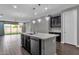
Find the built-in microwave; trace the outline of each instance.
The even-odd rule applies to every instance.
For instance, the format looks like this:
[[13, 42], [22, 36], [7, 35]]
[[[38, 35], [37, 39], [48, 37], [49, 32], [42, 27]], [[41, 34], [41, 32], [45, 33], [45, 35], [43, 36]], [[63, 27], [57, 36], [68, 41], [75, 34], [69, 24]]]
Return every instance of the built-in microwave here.
[[50, 27], [61, 27], [61, 16], [53, 16], [55, 17], [51, 17], [50, 20]]

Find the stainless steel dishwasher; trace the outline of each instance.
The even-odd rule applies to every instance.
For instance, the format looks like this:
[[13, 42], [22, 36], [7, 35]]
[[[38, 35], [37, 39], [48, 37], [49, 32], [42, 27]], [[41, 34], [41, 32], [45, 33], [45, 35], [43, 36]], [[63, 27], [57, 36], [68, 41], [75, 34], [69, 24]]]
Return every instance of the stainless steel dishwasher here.
[[39, 39], [37, 38], [31, 38], [31, 54], [34, 55], [40, 55], [41, 53], [41, 44], [39, 43], [41, 43]]

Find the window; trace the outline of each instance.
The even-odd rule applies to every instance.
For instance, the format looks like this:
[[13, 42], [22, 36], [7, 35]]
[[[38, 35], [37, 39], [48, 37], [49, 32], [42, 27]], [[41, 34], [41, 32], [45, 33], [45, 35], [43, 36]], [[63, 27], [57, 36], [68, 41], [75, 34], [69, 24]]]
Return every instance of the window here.
[[22, 30], [22, 26], [17, 24], [4, 24], [4, 30], [5, 34], [19, 34]]

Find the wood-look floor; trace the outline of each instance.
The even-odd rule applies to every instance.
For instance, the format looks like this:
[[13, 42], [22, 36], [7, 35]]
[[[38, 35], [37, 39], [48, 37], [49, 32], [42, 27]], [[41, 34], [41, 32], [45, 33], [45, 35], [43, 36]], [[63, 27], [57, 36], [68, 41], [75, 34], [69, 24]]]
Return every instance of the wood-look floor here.
[[[20, 35], [7, 35], [3, 36], [0, 36], [0, 55], [30, 55], [25, 49], [21, 47], [21, 40]], [[57, 55], [79, 55], [79, 48], [76, 47], [68, 44], [62, 44], [58, 42], [57, 41], [57, 45], [56, 48], [57, 46], [56, 52], [57, 50]]]
[[66, 44], [62, 44], [58, 42], [57, 41], [56, 48], [57, 46], [56, 51], [58, 55], [79, 55], [79, 48], [73, 45], [68, 44], [64, 43]]
[[0, 55], [29, 55], [29, 54], [26, 50], [21, 47], [21, 42], [20, 35], [6, 35], [4, 36], [0, 36]]

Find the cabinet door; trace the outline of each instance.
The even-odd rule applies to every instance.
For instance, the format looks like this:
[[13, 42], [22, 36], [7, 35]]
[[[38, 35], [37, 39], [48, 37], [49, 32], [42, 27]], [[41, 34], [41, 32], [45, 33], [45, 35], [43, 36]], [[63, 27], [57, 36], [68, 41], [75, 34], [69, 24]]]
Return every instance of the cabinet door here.
[[56, 41], [59, 42], [61, 42], [61, 33], [53, 32], [49, 32], [49, 34], [56, 34], [60, 35], [56, 37]]
[[64, 43], [66, 43], [76, 45], [77, 40], [76, 42], [77, 38], [76, 40], [76, 35], [77, 31], [76, 33], [77, 29], [76, 31], [77, 27], [76, 29], [77, 25], [76, 27], [77, 21], [77, 10], [75, 9], [73, 10], [67, 11], [63, 13], [63, 39]]
[[39, 39], [33, 39], [35, 38], [31, 39], [31, 53], [34, 55], [39, 55], [40, 53], [39, 54], [40, 51], [39, 46], [40, 48], [39, 43]]
[[27, 43], [26, 45], [27, 42], [27, 38], [25, 34], [24, 36], [24, 48], [27, 49]]
[[28, 51], [29, 53], [30, 51], [30, 38], [31, 37], [27, 36], [26, 43], [26, 47]]
[[21, 45], [24, 46], [24, 36], [25, 35], [21, 34]]

